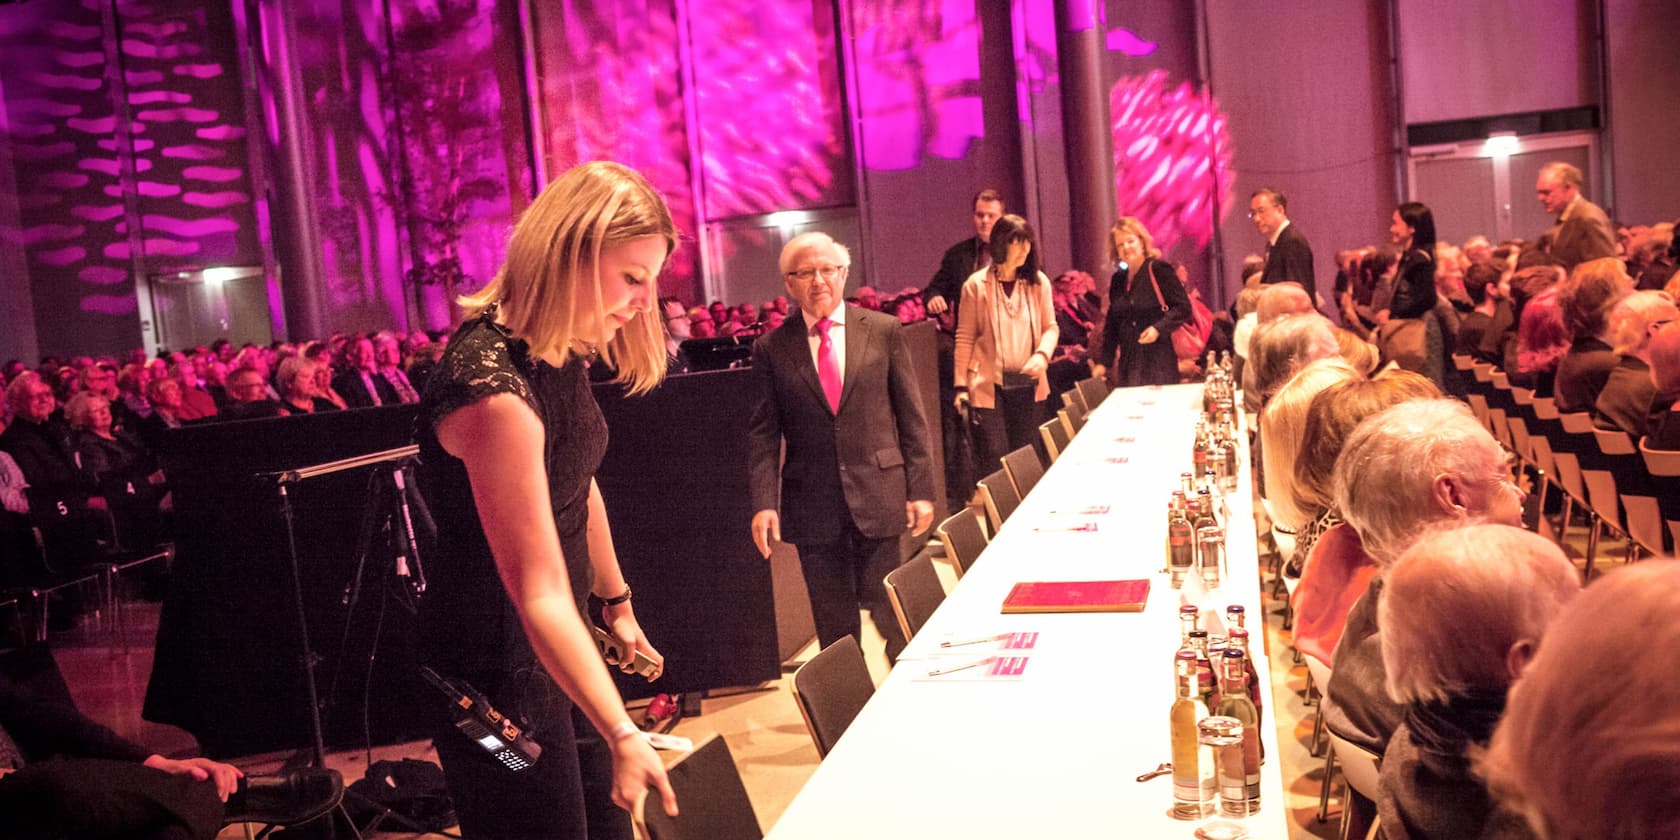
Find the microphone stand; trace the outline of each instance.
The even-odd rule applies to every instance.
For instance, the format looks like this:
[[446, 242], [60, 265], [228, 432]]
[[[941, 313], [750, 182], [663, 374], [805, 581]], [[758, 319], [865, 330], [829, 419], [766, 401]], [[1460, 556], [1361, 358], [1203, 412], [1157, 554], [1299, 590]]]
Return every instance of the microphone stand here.
[[[285, 527], [293, 603], [301, 647], [304, 679], [309, 709], [311, 765], [324, 769], [326, 752], [315, 671], [320, 659], [311, 646], [301, 575], [301, 563], [297, 551], [294, 516], [289, 490], [290, 486], [311, 478], [412, 457], [418, 453], [418, 446], [412, 445], [299, 468], [258, 474], [275, 482]], [[352, 837], [360, 840], [361, 834], [340, 803], [337, 809]], [[406, 529], [412, 546], [412, 525], [408, 521], [406, 501], [403, 506]]]

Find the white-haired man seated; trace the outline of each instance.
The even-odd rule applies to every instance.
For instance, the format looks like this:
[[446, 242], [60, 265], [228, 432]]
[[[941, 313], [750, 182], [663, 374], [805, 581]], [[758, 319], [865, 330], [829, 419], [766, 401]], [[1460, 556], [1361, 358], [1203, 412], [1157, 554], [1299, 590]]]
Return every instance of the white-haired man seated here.
[[1404, 708], [1404, 716], [1382, 759], [1378, 813], [1386, 840], [1460, 840], [1464, 838], [1525, 838], [1531, 836], [1520, 817], [1496, 809], [1470, 769], [1470, 752], [1486, 745], [1505, 708], [1507, 689], [1528, 664], [1552, 620], [1581, 590], [1579, 575], [1558, 546], [1537, 534], [1504, 525], [1475, 525], [1429, 534], [1408, 548], [1387, 572], [1385, 590], [1378, 611], [1388, 696]]
[[1680, 837], [1680, 683], [1672, 669], [1680, 642], [1680, 562], [1655, 560], [1610, 573], [1586, 589], [1560, 613], [1524, 674], [1512, 687], [1504, 715], [1479, 766], [1489, 788], [1506, 807], [1525, 816], [1538, 835], [1549, 840], [1625, 840]]
[[[1503, 450], [1463, 403], [1448, 399], [1406, 401], [1365, 419], [1349, 436], [1335, 465], [1334, 499], [1346, 522], [1359, 534], [1364, 551], [1386, 571], [1415, 540], [1434, 529], [1484, 522], [1518, 526], [1525, 493], [1513, 483]], [[1321, 711], [1329, 728], [1343, 738], [1380, 756], [1403, 717], [1403, 708], [1386, 695], [1378, 610], [1384, 596], [1385, 572], [1380, 572], [1349, 612], [1344, 632], [1332, 658], [1332, 674]]]

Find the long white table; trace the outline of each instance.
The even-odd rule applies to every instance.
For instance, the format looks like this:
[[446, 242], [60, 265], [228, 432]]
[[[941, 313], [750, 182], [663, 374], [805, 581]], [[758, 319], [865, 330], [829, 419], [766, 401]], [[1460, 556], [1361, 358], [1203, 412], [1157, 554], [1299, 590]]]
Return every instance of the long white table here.
[[[775, 840], [818, 838], [997, 838], [1138, 837], [1191, 838], [1197, 823], [1171, 819], [1171, 776], [1140, 783], [1135, 778], [1170, 758], [1168, 718], [1173, 695], [1172, 658], [1178, 644], [1180, 594], [1164, 571], [1165, 503], [1189, 464], [1200, 385], [1115, 390], [1092, 414], [1087, 424], [956, 586], [769, 834]], [[1266, 655], [1246, 447], [1237, 491], [1230, 494], [1229, 574], [1202, 604], [1223, 614], [1225, 605], [1240, 602], [1251, 617], [1252, 649], [1265, 698], [1261, 732], [1269, 759], [1263, 764], [1261, 811], [1247, 820], [1251, 837], [1288, 838]], [[1000, 605], [1016, 581], [1097, 579], [1150, 578], [1148, 607], [1141, 613], [1000, 614]], [[929, 678], [929, 669], [979, 659], [938, 649], [940, 640], [965, 640], [1016, 631], [1040, 633], [1024, 671], [1015, 679], [985, 678], [985, 667]], [[1066, 530], [1083, 522], [1096, 522], [1096, 531]], [[1109, 506], [1105, 514], [1081, 513], [1101, 504]]]

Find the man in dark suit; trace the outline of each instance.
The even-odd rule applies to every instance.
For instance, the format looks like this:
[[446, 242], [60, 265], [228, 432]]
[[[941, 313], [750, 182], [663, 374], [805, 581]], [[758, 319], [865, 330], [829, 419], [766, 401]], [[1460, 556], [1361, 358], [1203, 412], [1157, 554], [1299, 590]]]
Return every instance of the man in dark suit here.
[[1320, 302], [1315, 285], [1312, 253], [1306, 238], [1291, 222], [1287, 215], [1286, 198], [1281, 192], [1263, 187], [1251, 195], [1249, 216], [1262, 236], [1267, 238], [1268, 243], [1261, 283], [1297, 282], [1305, 289], [1317, 308]]
[[909, 353], [895, 317], [843, 304], [849, 252], [824, 233], [805, 233], [786, 243], [779, 260], [789, 293], [800, 313], [754, 343], [752, 369], [761, 389], [749, 423], [749, 474], [754, 514], [750, 530], [760, 553], [769, 558], [772, 540], [786, 540], [797, 546], [821, 645], [860, 633], [859, 606], [870, 610], [872, 620], [887, 642], [888, 659], [895, 658], [905, 645], [886, 597], [882, 578], [899, 564], [899, 538], [907, 528], [920, 535], [932, 524], [934, 487], [929, 438]]
[[364, 337], [358, 337], [346, 344], [346, 368], [332, 380], [333, 389], [343, 397], [350, 408], [391, 405], [399, 404], [402, 400], [395, 388], [379, 373], [377, 360], [372, 341]]
[[1542, 167], [1537, 178], [1537, 196], [1548, 213], [1557, 214], [1557, 226], [1552, 229], [1553, 238], [1549, 253], [1563, 264], [1566, 272], [1571, 272], [1579, 263], [1594, 259], [1617, 256], [1617, 249], [1611, 224], [1604, 211], [1581, 194], [1583, 175], [1577, 167], [1563, 162], [1551, 162]]
[[956, 409], [954, 363], [955, 332], [963, 282], [976, 271], [990, 265], [989, 238], [993, 225], [1006, 211], [1000, 192], [988, 188], [977, 193], [971, 205], [975, 235], [953, 245], [945, 251], [937, 272], [921, 294], [927, 311], [940, 325], [938, 357], [940, 392], [940, 421], [943, 431], [943, 458], [949, 507], [953, 510], [969, 503], [977, 478], [966, 443], [965, 419]]
[[954, 311], [960, 302], [962, 285], [971, 274], [990, 263], [987, 245], [992, 227], [1006, 212], [1001, 196], [995, 189], [985, 189], [976, 195], [973, 204], [973, 219], [976, 235], [954, 244], [944, 254], [938, 271], [922, 293], [928, 314], [938, 316], [950, 309]]

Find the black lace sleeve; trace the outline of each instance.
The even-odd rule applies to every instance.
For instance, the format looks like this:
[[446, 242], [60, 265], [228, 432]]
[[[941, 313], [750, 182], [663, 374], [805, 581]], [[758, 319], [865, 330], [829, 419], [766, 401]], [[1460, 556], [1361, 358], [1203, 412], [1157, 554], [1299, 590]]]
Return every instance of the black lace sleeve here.
[[480, 318], [463, 326], [455, 335], [425, 385], [419, 421], [422, 428], [435, 429], [437, 423], [458, 409], [499, 393], [515, 394], [536, 408], [528, 377], [530, 364], [523, 341], [511, 337], [501, 328], [486, 318]]

